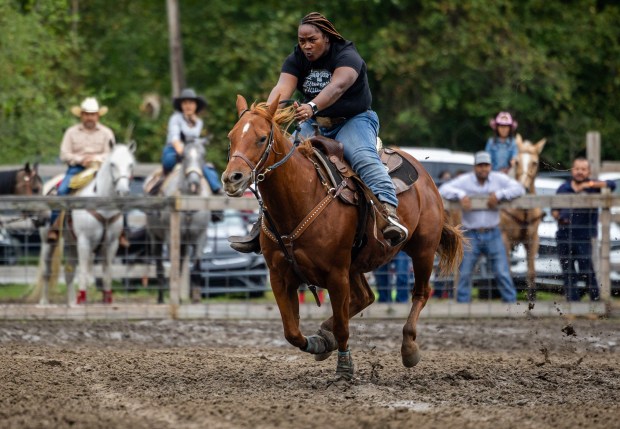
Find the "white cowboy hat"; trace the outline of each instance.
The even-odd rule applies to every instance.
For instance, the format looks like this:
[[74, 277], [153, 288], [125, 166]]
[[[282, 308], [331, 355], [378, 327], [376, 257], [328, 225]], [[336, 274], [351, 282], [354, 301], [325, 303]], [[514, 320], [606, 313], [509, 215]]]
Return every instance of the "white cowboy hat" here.
[[81, 113], [85, 112], [86, 113], [98, 113], [100, 117], [104, 115], [108, 112], [108, 108], [105, 106], [100, 107], [98, 101], [93, 97], [86, 97], [80, 106], [72, 106], [71, 111], [75, 116], [80, 117]]

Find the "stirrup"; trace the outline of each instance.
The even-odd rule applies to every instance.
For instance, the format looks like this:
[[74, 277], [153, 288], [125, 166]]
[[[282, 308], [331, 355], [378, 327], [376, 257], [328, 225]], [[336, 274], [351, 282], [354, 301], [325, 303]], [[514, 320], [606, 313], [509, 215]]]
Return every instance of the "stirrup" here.
[[388, 203], [384, 203], [384, 207], [385, 207], [388, 215], [387, 218], [388, 225], [384, 228], [382, 232], [385, 240], [393, 247], [397, 246], [404, 242], [407, 238], [409, 234], [408, 230], [405, 226], [401, 224], [397, 214], [395, 207]]
[[245, 236], [230, 236], [228, 239], [230, 243], [231, 248], [240, 252], [245, 253], [249, 253], [253, 252], [257, 253], [261, 253], [260, 242], [260, 231], [261, 217], [254, 224], [249, 234]]

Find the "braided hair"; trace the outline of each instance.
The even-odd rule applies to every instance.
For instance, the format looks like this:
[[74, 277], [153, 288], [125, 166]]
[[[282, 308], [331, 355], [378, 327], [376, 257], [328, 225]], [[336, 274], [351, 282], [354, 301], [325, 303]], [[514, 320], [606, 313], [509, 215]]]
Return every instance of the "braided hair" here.
[[307, 15], [301, 20], [300, 25], [304, 25], [307, 24], [315, 26], [322, 32], [328, 36], [330, 40], [336, 39], [334, 40], [344, 41], [344, 38], [340, 34], [335, 28], [333, 24], [326, 18], [321, 14], [317, 12], [312, 12]]

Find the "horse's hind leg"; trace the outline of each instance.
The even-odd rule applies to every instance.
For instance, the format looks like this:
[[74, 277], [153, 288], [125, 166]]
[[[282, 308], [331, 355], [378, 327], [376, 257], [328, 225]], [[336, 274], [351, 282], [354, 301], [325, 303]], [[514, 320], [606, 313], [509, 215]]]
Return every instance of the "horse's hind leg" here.
[[403, 339], [401, 349], [402, 362], [405, 367], [413, 367], [418, 363], [421, 357], [418, 345], [416, 344], [417, 330], [416, 326], [420, 314], [431, 294], [430, 282], [430, 278], [433, 267], [434, 255], [434, 251], [430, 251], [428, 246], [420, 246], [419, 251], [415, 249], [415, 246], [408, 245], [407, 253], [413, 258], [414, 278], [414, 287], [412, 293], [412, 306], [407, 320], [403, 328]]
[[[373, 303], [375, 299], [374, 294], [363, 273], [352, 273], [350, 276], [350, 285], [351, 297], [349, 307], [349, 317], [350, 319]], [[323, 337], [328, 342], [329, 346], [328, 351], [324, 353], [316, 354], [314, 357], [316, 361], [321, 361], [327, 359], [338, 346], [333, 333], [333, 316], [323, 322], [316, 335]]]

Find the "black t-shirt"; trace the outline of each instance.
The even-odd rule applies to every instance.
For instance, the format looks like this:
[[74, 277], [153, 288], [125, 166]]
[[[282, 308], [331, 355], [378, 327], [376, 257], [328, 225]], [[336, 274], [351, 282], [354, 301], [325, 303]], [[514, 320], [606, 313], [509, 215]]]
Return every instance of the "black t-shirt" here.
[[358, 77], [351, 87], [331, 106], [319, 112], [318, 116], [333, 117], [344, 117], [349, 118], [370, 109], [372, 98], [368, 82], [366, 65], [351, 41], [337, 41], [331, 43], [330, 48], [326, 55], [313, 62], [309, 61], [297, 45], [292, 53], [284, 61], [281, 71], [298, 77], [297, 89], [303, 93], [305, 102], [311, 101], [331, 80], [334, 70], [339, 67], [350, 67], [358, 73]]

